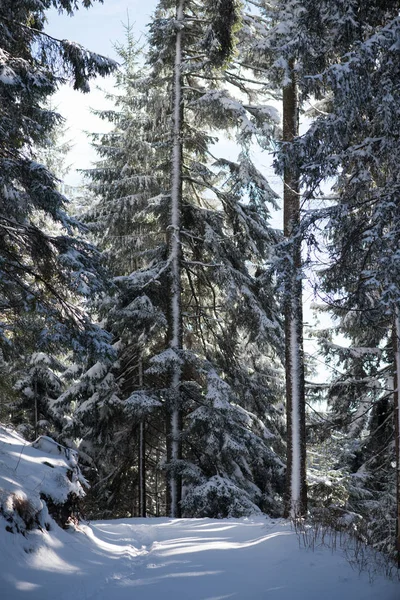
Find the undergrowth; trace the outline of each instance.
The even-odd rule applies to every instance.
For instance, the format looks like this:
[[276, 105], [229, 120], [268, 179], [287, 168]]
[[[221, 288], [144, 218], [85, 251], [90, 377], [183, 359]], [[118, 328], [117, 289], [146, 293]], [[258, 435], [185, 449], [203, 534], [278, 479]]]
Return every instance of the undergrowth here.
[[305, 518], [292, 518], [292, 526], [297, 534], [300, 547], [314, 551], [321, 547], [328, 548], [335, 552], [341, 552], [355, 572], [367, 572], [371, 583], [377, 575], [382, 575], [392, 580], [400, 580], [400, 571], [392, 557], [375, 549], [373, 543], [369, 538], [368, 527], [365, 519], [356, 513], [338, 512], [325, 510], [311, 513]]

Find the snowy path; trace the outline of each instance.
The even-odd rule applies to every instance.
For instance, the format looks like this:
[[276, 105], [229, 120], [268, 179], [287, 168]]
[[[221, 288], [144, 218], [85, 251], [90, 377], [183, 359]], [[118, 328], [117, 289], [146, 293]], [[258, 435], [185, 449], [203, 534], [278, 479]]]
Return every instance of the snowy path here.
[[400, 600], [400, 584], [378, 578], [370, 585], [368, 573], [359, 574], [354, 572], [341, 554], [322, 548], [312, 551], [300, 549], [297, 537], [286, 522], [255, 518], [240, 520], [180, 520], [158, 519], [97, 522], [83, 528], [84, 533], [56, 530], [50, 535], [45, 533], [45, 545], [41, 534], [30, 534], [28, 539], [1, 531], [0, 536], [2, 559], [0, 578], [0, 600], [220, 600], [230, 598], [236, 600], [357, 600]]

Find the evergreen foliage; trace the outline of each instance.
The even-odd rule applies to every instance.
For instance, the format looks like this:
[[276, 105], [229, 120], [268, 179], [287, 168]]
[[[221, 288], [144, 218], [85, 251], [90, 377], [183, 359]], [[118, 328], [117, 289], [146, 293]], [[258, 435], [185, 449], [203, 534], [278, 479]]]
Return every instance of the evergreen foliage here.
[[[335, 317], [334, 336], [339, 333], [348, 339], [344, 348], [331, 336], [322, 343], [325, 353], [338, 371], [328, 392], [329, 418], [336, 436], [347, 438], [346, 450], [336, 455], [332, 464], [337, 474], [326, 479], [327, 485], [314, 485], [315, 478], [321, 482], [324, 478], [310, 472], [310, 503], [336, 502], [330, 490], [339, 473], [346, 485], [341, 504], [368, 517], [373, 505], [376, 520], [374, 543], [386, 549], [394, 548], [396, 503], [395, 490], [393, 404], [396, 398], [390, 378], [394, 371], [394, 351], [398, 345], [393, 329], [398, 309], [398, 247], [397, 170], [397, 125], [398, 95], [397, 52], [398, 2], [373, 2], [366, 5], [352, 1], [316, 2], [312, 0], [264, 3], [259, 14], [254, 14], [245, 21], [248, 31], [246, 64], [255, 66], [255, 73], [279, 87], [289, 85], [293, 63], [301, 104], [318, 101], [307, 114], [314, 119], [307, 132], [279, 148], [276, 165], [282, 175], [294, 165], [300, 179], [304, 210], [299, 236], [309, 242], [309, 256], [317, 255], [324, 267], [317, 266], [316, 293], [321, 294]], [[332, 434], [325, 426], [320, 433], [322, 441]], [[325, 189], [333, 183], [332, 192], [322, 203]], [[310, 420], [308, 441], [312, 439], [315, 424]]]
[[[46, 9], [53, 7], [71, 14], [81, 3], [55, 0], [13, 2], [6, 0], [0, 7], [0, 94], [1, 100], [0, 207], [0, 342], [3, 364], [1, 376], [3, 388], [16, 387], [5, 409], [8, 419], [11, 414], [15, 422], [30, 421], [30, 435], [37, 434], [41, 426], [52, 429], [59, 420], [50, 409], [51, 400], [58, 396], [61, 391], [59, 378], [61, 366], [58, 358], [64, 353], [109, 352], [107, 335], [91, 321], [81, 300], [99, 293], [102, 288], [99, 254], [85, 238], [83, 226], [67, 212], [68, 201], [59, 189], [61, 171], [55, 159], [55, 150], [51, 161], [45, 150], [57, 137], [63, 119], [51, 106], [49, 99], [63, 83], [72, 80], [75, 88], [84, 92], [89, 91], [89, 80], [95, 76], [108, 74], [116, 67], [115, 63], [66, 40], [57, 40], [45, 33]], [[81, 4], [87, 8], [92, 2], [85, 1]], [[17, 401], [21, 394], [22, 404]]]
[[[170, 432], [165, 427], [171, 400], [170, 375], [177, 366], [181, 372], [179, 391], [183, 452], [181, 460], [168, 460], [167, 470], [183, 478], [186, 493], [181, 506], [185, 515], [198, 514], [226, 514], [245, 514], [259, 506], [278, 513], [283, 470], [282, 415], [276, 405], [281, 398], [280, 367], [282, 332], [273, 279], [268, 267], [278, 235], [268, 225], [268, 203], [274, 203], [275, 194], [250, 160], [249, 143], [252, 134], [271, 135], [276, 124], [269, 112], [235, 99], [221, 83], [222, 75], [204, 51], [198, 54], [208, 33], [204, 25], [210, 7], [206, 4], [203, 15], [198, 6], [189, 2], [185, 3], [182, 73], [182, 137], [183, 143], [181, 237], [180, 249], [183, 344], [179, 351], [169, 348], [171, 320], [169, 309], [171, 152], [171, 106], [166, 100], [172, 94], [174, 14], [161, 4], [151, 27], [149, 65], [145, 70], [136, 64], [134, 42], [128, 29], [126, 47], [119, 49], [126, 68], [117, 82], [123, 93], [116, 98], [117, 110], [98, 113], [116, 125], [111, 133], [94, 139], [102, 160], [89, 173], [92, 191], [100, 197], [91, 215], [114, 272], [118, 292], [103, 305], [107, 326], [119, 343], [116, 390], [121, 410], [137, 424], [144, 412], [149, 439], [147, 456], [158, 466], [168, 447]], [[237, 161], [214, 157], [211, 148], [217, 133], [227, 128], [236, 133], [243, 146]], [[215, 503], [207, 504], [205, 493], [223, 490], [226, 507], [214, 513]], [[143, 374], [143, 384], [139, 383], [139, 363]]]
[[[395, 464], [393, 408], [396, 396], [391, 378], [395, 370], [394, 360], [397, 344], [393, 330], [399, 299], [397, 168], [398, 137], [397, 118], [398, 107], [397, 34], [399, 5], [395, 2], [372, 3], [367, 10], [350, 2], [336, 2], [320, 12], [320, 20], [331, 33], [326, 37], [335, 41], [335, 50], [327, 56], [322, 70], [312, 69], [298, 81], [306, 97], [310, 92], [323, 99], [314, 112], [315, 118], [308, 131], [286, 150], [286, 159], [299, 165], [305, 201], [312, 204], [302, 223], [312, 245], [316, 238], [323, 252], [324, 268], [319, 272], [318, 288], [331, 308], [335, 319], [335, 329], [347, 338], [346, 347], [342, 348], [325, 340], [326, 355], [336, 357], [339, 373], [333, 380], [328, 398], [331, 414], [341, 433], [347, 432], [351, 454], [345, 453], [336, 464], [348, 472], [348, 506], [369, 518], [372, 509], [376, 520], [372, 539], [376, 546], [394, 551], [396, 500], [388, 513], [388, 498], [395, 498]], [[333, 181], [332, 193], [321, 207], [315, 208], [315, 195], [323, 196], [323, 185]]]
[[42, 330], [38, 348], [74, 336], [77, 347], [88, 322], [86, 315], [73, 301], [74, 295], [88, 293], [89, 286], [94, 293], [97, 279], [95, 250], [82, 239], [80, 224], [66, 214], [66, 200], [58, 190], [56, 177], [36, 160], [36, 148], [44, 144], [51, 131], [62, 117], [45, 105], [46, 101], [68, 77], [72, 76], [76, 89], [88, 91], [88, 80], [95, 75], [109, 73], [115, 66], [112, 62], [65, 41], [60, 42], [45, 35], [45, 8], [52, 5], [71, 13], [77, 2], [4, 2], [0, 11], [1, 62], [0, 89], [2, 109], [1, 116], [1, 184], [0, 188], [1, 270], [1, 347], [7, 355], [17, 343], [27, 314], [35, 312], [42, 318]]

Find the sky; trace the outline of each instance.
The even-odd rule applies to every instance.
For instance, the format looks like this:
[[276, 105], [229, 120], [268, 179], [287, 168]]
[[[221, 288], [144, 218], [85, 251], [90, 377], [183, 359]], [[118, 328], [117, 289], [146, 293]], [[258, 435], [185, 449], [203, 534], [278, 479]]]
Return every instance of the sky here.
[[156, 0], [106, 0], [101, 4], [97, 2], [89, 9], [80, 8], [72, 17], [61, 15], [55, 10], [48, 11], [48, 21], [47, 32], [56, 37], [69, 39], [77, 42], [95, 52], [115, 58], [114, 43], [122, 41], [124, 34], [124, 25], [129, 21], [133, 24], [138, 36], [145, 35], [146, 27], [157, 4]]
[[[138, 39], [145, 39], [147, 26], [158, 0], [104, 0], [104, 5], [97, 2], [89, 9], [80, 9], [71, 17], [61, 15], [54, 9], [47, 13], [48, 21], [46, 32], [57, 38], [75, 41], [90, 50], [117, 60], [117, 55], [114, 47], [115, 43], [123, 43], [125, 32], [124, 26], [130, 21]], [[66, 121], [67, 132], [65, 137], [72, 142], [73, 148], [68, 161], [73, 166], [65, 179], [68, 185], [78, 185], [82, 177], [76, 172], [77, 168], [88, 168], [96, 156], [84, 132], [104, 132], [108, 130], [108, 125], [91, 113], [91, 109], [104, 109], [109, 107], [104, 97], [104, 90], [111, 91], [113, 86], [113, 77], [99, 78], [91, 83], [91, 93], [85, 94], [73, 90], [72, 85], [66, 85], [54, 96], [53, 102]]]

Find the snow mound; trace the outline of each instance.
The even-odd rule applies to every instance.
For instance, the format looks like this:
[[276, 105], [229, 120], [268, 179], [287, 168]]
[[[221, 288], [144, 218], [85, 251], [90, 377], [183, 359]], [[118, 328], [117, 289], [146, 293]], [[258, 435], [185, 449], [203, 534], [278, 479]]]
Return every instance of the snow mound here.
[[0, 425], [0, 518], [6, 521], [6, 530], [11, 533], [24, 533], [35, 528], [48, 529], [50, 524], [49, 512], [60, 525], [65, 526], [76, 509], [79, 498], [84, 496], [84, 486], [87, 485], [79, 470], [76, 452], [62, 446], [49, 437], [42, 436], [32, 443], [27, 442], [15, 431]]

